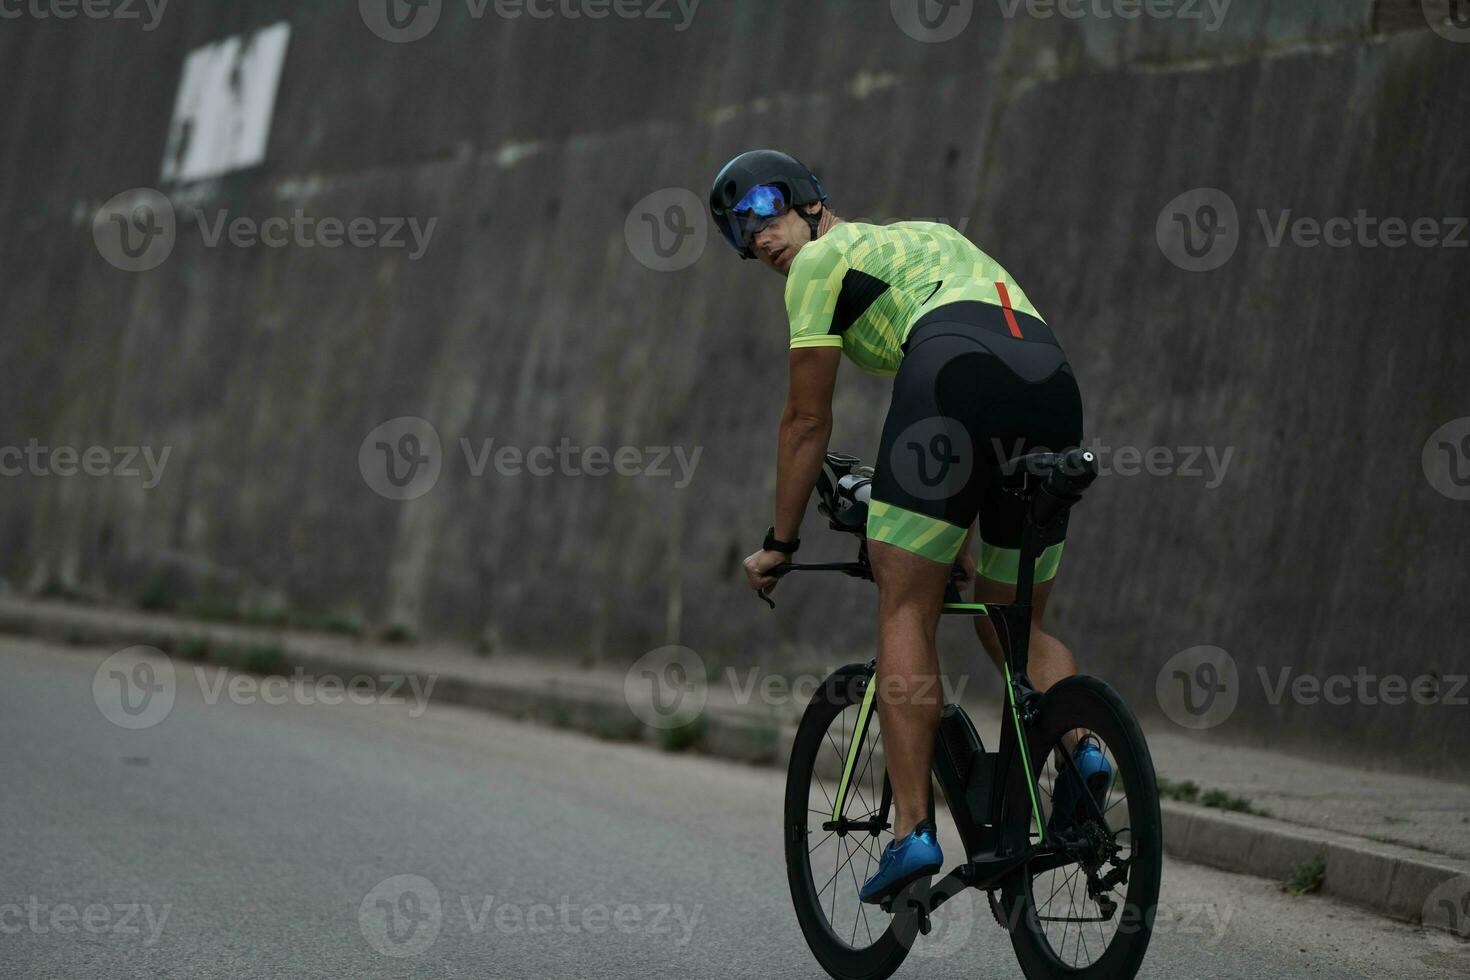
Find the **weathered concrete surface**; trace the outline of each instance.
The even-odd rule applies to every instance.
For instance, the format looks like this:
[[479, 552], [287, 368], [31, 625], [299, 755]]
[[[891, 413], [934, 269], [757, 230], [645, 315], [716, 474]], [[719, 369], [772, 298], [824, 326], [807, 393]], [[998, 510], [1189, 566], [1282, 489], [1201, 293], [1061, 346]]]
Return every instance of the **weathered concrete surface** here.
[[[719, 163], [751, 144], [789, 145], [820, 170], [839, 213], [879, 220], [926, 216], [957, 224], [1010, 268], [1059, 331], [1081, 378], [1090, 432], [1110, 447], [1203, 446], [1235, 453], [1219, 487], [1188, 477], [1113, 476], [1098, 486], [1076, 519], [1056, 628], [1142, 711], [1155, 710], [1154, 679], [1168, 656], [1201, 643], [1226, 648], [1241, 666], [1240, 707], [1209, 737], [1280, 742], [1444, 772], [1470, 773], [1466, 707], [1272, 703], [1258, 673], [1461, 675], [1470, 670], [1464, 562], [1470, 507], [1436, 493], [1419, 467], [1423, 442], [1440, 424], [1466, 414], [1470, 341], [1454, 321], [1465, 300], [1466, 250], [1269, 247], [1258, 216], [1464, 216], [1470, 48], [1436, 36], [1401, 3], [1235, 2], [1217, 31], [1173, 21], [1010, 18], [984, 1], [959, 39], [923, 45], [899, 32], [885, 4], [702, 3], [685, 31], [673, 21], [473, 18], [455, 2], [424, 41], [389, 45], [366, 30], [354, 4], [179, 4], [151, 32], [109, 21], [10, 21], [0, 33], [0, 217], [0, 444], [171, 446], [165, 479], [6, 477], [0, 497], [0, 572], [21, 588], [56, 578], [128, 596], [162, 568], [184, 589], [229, 591], [464, 634], [490, 628], [515, 645], [621, 660], [676, 640], [719, 662], [812, 660], [835, 644], [869, 655], [872, 599], [852, 582], [788, 583], [772, 616], [743, 590], [737, 564], [769, 519], [773, 431], [785, 383], [778, 281], [730, 257], [716, 235], [693, 266], [670, 274], [641, 266], [623, 240], [628, 210], [655, 189], [702, 186]], [[141, 275], [109, 267], [90, 240], [92, 212], [121, 189], [157, 185], [180, 65], [191, 48], [285, 18], [293, 28], [264, 166], [168, 191], [179, 213], [437, 218], [428, 250], [206, 247], [188, 220], [167, 263]], [[473, 476], [459, 445], [673, 446], [702, 451], [694, 478]], [[1153, 232], [1165, 202], [1197, 186], [1224, 189], [1239, 207], [1244, 237], [1232, 262], [1212, 273], [1184, 273], [1162, 255]], [[444, 473], [428, 495], [401, 504], [375, 495], [358, 471], [358, 448], [374, 425], [404, 414], [430, 419], [444, 443]], [[885, 383], [843, 372], [835, 446], [871, 456], [886, 402]], [[810, 523], [811, 552], [844, 553]]]

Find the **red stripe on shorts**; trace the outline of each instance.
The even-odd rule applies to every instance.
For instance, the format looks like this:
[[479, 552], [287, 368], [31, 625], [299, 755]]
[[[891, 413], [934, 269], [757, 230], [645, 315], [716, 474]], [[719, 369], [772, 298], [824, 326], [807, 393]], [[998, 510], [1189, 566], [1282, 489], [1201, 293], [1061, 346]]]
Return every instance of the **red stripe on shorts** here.
[[995, 284], [1002, 304], [1006, 320], [1010, 331], [1015, 338], [1022, 339], [1022, 334], [1013, 311], [1007, 287], [1003, 282], [997, 281]]

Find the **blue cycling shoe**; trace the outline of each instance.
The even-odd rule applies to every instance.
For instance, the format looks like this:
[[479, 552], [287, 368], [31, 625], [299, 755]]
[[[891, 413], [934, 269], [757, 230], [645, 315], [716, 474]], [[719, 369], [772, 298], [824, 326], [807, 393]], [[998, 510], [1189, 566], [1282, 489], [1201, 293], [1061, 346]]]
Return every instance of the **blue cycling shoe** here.
[[941, 869], [944, 855], [937, 841], [936, 829], [932, 821], [926, 819], [919, 822], [911, 833], [900, 841], [896, 840], [889, 843], [881, 855], [878, 871], [862, 886], [859, 897], [863, 903], [876, 904], [900, 892], [910, 884]]
[[[1090, 812], [1084, 805], [1083, 789], [1070, 769], [1065, 769], [1056, 778], [1053, 789], [1053, 808], [1048, 824], [1049, 835], [1055, 835], [1075, 827], [1078, 822]], [[1087, 735], [1080, 740], [1072, 752], [1078, 773], [1100, 807], [1104, 805], [1107, 790], [1112, 779], [1112, 767], [1105, 757], [1100, 744], [1095, 736]]]

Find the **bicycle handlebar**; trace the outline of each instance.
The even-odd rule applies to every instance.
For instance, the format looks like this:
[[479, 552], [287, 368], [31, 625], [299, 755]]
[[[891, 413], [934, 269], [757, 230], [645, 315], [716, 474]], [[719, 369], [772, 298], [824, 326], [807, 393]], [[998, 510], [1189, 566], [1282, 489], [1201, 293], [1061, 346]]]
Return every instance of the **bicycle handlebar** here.
[[[1006, 489], [1030, 498], [1030, 518], [1035, 527], [1048, 527], [1081, 499], [1083, 493], [1098, 476], [1096, 458], [1092, 452], [1077, 447], [1061, 453], [1038, 453], [1011, 460], [1001, 468]], [[872, 571], [866, 556], [865, 525], [873, 472], [855, 457], [829, 452], [818, 480], [819, 510], [828, 518], [832, 529], [855, 534], [865, 540], [857, 562], [783, 563], [766, 573], [777, 580], [794, 571], [837, 571], [855, 577], [872, 580]], [[961, 602], [952, 576], [946, 602]], [[757, 595], [774, 610], [775, 604], [766, 591], [757, 591]], [[1028, 481], [1027, 471], [1034, 475], [1042, 474], [1039, 484]], [[956, 565], [955, 575], [963, 574]]]

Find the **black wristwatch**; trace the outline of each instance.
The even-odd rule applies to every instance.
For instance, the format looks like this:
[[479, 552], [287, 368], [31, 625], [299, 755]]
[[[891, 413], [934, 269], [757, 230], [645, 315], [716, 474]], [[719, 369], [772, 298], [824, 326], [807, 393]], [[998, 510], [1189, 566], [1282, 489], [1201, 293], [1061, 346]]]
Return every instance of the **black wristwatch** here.
[[775, 537], [774, 526], [768, 528], [763, 544], [763, 550], [777, 551], [786, 555], [792, 555], [798, 550], [800, 543], [799, 539], [789, 542], [781, 541]]

